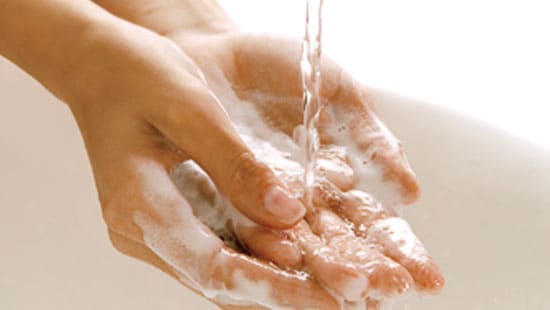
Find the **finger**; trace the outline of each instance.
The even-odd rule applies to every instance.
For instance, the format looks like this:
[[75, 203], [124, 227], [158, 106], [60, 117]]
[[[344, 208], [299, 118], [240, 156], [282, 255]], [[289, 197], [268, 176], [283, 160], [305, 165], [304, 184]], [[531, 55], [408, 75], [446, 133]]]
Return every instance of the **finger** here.
[[243, 246], [255, 256], [272, 262], [283, 268], [296, 268], [300, 266], [302, 256], [300, 250], [290, 239], [287, 232], [279, 230], [274, 230], [254, 223], [247, 219], [230, 204], [217, 193], [215, 186], [205, 172], [192, 161], [186, 161], [172, 170], [171, 177], [181, 193], [193, 207], [193, 212], [198, 218], [226, 241], [226, 244], [236, 238], [239, 242], [238, 246]]
[[353, 226], [355, 230], [359, 235], [369, 227], [372, 222], [378, 219], [384, 218], [390, 215], [394, 215], [393, 210], [389, 210], [385, 208], [369, 194], [362, 191], [354, 190], [344, 192], [331, 182], [326, 180], [320, 180], [315, 187], [314, 204], [317, 206], [331, 209], [336, 213], [342, 215], [353, 223], [358, 225]]
[[316, 154], [317, 159], [316, 166], [316, 176], [324, 177], [331, 183], [337, 186], [340, 190], [345, 191], [352, 189], [356, 183], [354, 172], [348, 161], [345, 151], [345, 148], [333, 146], [323, 146]]
[[381, 203], [377, 201], [369, 194], [365, 192], [357, 190], [353, 190], [342, 194], [340, 197], [340, 204], [338, 205], [332, 204], [333, 208], [336, 207], [335, 211], [342, 215], [354, 224], [354, 230], [358, 236], [366, 237], [368, 228], [376, 221], [386, 218], [395, 214], [390, 214], [391, 210], [386, 210]]
[[[419, 197], [419, 189], [416, 178], [402, 149], [402, 145], [368, 105], [366, 95], [352, 78], [347, 74], [343, 74], [340, 89], [330, 102], [322, 115], [320, 127], [322, 142], [326, 144], [348, 145], [348, 152], [356, 171], [363, 171], [363, 184], [360, 184], [360, 188], [373, 193], [386, 204], [393, 203], [411, 203]], [[383, 190], [388, 188], [395, 192], [385, 195]], [[394, 197], [399, 197], [401, 201], [396, 201]], [[382, 189], [380, 184], [386, 185]]]
[[357, 267], [343, 259], [338, 251], [324, 243], [319, 237], [312, 232], [306, 222], [301, 222], [293, 228], [296, 240], [304, 252], [304, 264], [308, 272], [324, 286], [328, 288], [339, 296], [347, 300], [360, 300], [365, 296], [367, 289], [368, 281], [361, 273]]
[[302, 264], [302, 255], [299, 248], [290, 238], [287, 232], [283, 231], [269, 229], [265, 227], [259, 226], [237, 225], [235, 232], [242, 244], [256, 257], [269, 261], [271, 261], [281, 268], [299, 268]]
[[266, 264], [230, 250], [221, 250], [212, 262], [212, 283], [214, 287], [224, 290], [240, 300], [253, 300], [259, 304], [271, 309], [280, 308], [315, 309], [334, 309], [339, 306], [334, 298], [315, 282], [302, 275], [282, 271]]
[[[321, 207], [316, 214], [307, 214], [307, 220], [312, 224], [312, 230], [326, 239], [331, 246], [343, 249], [342, 255], [346, 258], [365, 267], [363, 271], [368, 277], [372, 291], [375, 291], [383, 296], [391, 296], [405, 292], [413, 285], [413, 279], [407, 270], [398, 264], [392, 259], [384, 255], [377, 250], [369, 247], [353, 234], [347, 224], [333, 212], [323, 208], [330, 208], [338, 213], [349, 216], [348, 219], [366, 219], [373, 220], [378, 216], [387, 216], [385, 210], [381, 209], [381, 205], [375, 205], [375, 208], [369, 209], [370, 205], [360, 208], [356, 200], [350, 199], [350, 196], [364, 199], [370, 196], [358, 196], [359, 191], [351, 191], [352, 194], [340, 192], [331, 182], [325, 182], [316, 187], [314, 204]], [[369, 227], [370, 222], [353, 222], [353, 229], [357, 232], [366, 231]]]
[[421, 291], [432, 293], [440, 291], [444, 285], [444, 279], [442, 274], [438, 267], [424, 246], [414, 234], [407, 222], [400, 218], [395, 217], [391, 217], [374, 223], [367, 233], [368, 237], [368, 241], [380, 245], [384, 253], [401, 264], [410, 272], [414, 279], [417, 288]]
[[416, 286], [419, 290], [428, 292], [432, 291], [435, 292], [441, 289], [444, 283], [443, 277], [437, 266], [423, 245], [414, 234], [408, 224], [403, 219], [396, 217], [368, 194], [360, 191], [355, 190], [345, 193], [342, 198], [342, 207], [338, 209], [353, 225], [356, 234], [365, 238], [370, 242], [379, 245], [385, 255], [391, 258], [406, 268], [414, 279]]
[[290, 196], [284, 185], [278, 179], [266, 164], [259, 161], [238, 135], [218, 100], [201, 81], [188, 77], [185, 86], [179, 85], [175, 88], [180, 90], [175, 94], [169, 93], [163, 109], [156, 108], [148, 112], [151, 116], [150, 121], [170, 140], [186, 153], [204, 169], [216, 184], [219, 189], [230, 199], [234, 206], [250, 219], [262, 225], [282, 229], [291, 227], [302, 218], [305, 212], [304, 206], [296, 199]]
[[327, 87], [326, 93], [328, 104], [321, 114], [319, 124], [319, 133], [322, 145], [339, 145], [345, 147], [350, 163], [356, 172], [359, 181], [358, 188], [370, 191], [388, 205], [407, 204], [417, 200], [419, 195], [419, 188], [415, 176], [403, 151], [401, 144], [378, 117], [369, 104], [362, 87], [349, 75], [332, 63], [327, 63], [334, 68], [326, 72], [337, 76], [339, 77], [327, 77], [322, 80], [332, 84], [337, 83], [331, 87]]
[[350, 227], [338, 216], [330, 210], [321, 208], [314, 214], [308, 214], [307, 219], [311, 226], [313, 232], [321, 236], [331, 248], [337, 249], [341, 257], [354, 264], [358, 267], [361, 272], [367, 279], [367, 286], [360, 297], [347, 300], [354, 301], [362, 300], [368, 295], [374, 294], [388, 297], [404, 293], [411, 287], [413, 282], [411, 276], [406, 269], [401, 266], [391, 259], [385, 256], [376, 249], [368, 246], [364, 239], [356, 237]]

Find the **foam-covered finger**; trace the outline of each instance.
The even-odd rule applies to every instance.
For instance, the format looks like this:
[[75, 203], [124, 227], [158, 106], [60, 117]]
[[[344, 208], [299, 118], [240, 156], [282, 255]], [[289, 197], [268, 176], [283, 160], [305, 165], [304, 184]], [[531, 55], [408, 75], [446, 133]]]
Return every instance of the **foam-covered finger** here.
[[346, 300], [355, 301], [363, 299], [368, 287], [368, 281], [356, 266], [341, 257], [337, 250], [324, 243], [323, 240], [313, 233], [306, 222], [301, 222], [294, 228], [296, 239], [304, 252], [304, 263], [306, 270], [310, 272], [321, 284]]
[[419, 188], [414, 174], [403, 151], [402, 144], [390, 131], [373, 110], [363, 87], [353, 80], [349, 74], [343, 74], [340, 82], [341, 88], [335, 93], [321, 117], [320, 122], [320, 135], [322, 143], [346, 146], [350, 160], [354, 169], [358, 173], [360, 189], [367, 190], [374, 194], [386, 204], [391, 203], [411, 203], [419, 197]]
[[282, 268], [297, 268], [301, 266], [302, 262], [302, 256], [301, 251], [295, 243], [290, 238], [287, 231], [273, 230], [262, 226], [252, 225], [236, 225], [235, 232], [240, 241], [251, 253], [260, 258], [274, 263]]
[[436, 264], [422, 243], [415, 235], [406, 221], [397, 217], [391, 217], [386, 219], [375, 222], [369, 229], [367, 233], [369, 242], [379, 245], [385, 255], [392, 258], [406, 268], [414, 278], [417, 289], [427, 292], [437, 292], [441, 290], [444, 284], [444, 277]]
[[[313, 192], [313, 197], [312, 201], [314, 205], [318, 208], [327, 208], [337, 211], [343, 206], [344, 194], [336, 185], [329, 181], [325, 179], [318, 179], [314, 187]], [[311, 212], [305, 215], [307, 216], [305, 217], [313, 215]]]
[[268, 264], [226, 248], [223, 248], [211, 262], [204, 262], [210, 266], [210, 274], [209, 281], [212, 291], [212, 295], [217, 295], [222, 301], [233, 300], [242, 304], [243, 301], [252, 301], [269, 309], [286, 308], [313, 309], [336, 309], [339, 303], [322, 287], [316, 282], [302, 274], [283, 271]]
[[349, 220], [353, 225], [354, 230], [361, 236], [365, 236], [367, 228], [373, 221], [393, 215], [392, 210], [387, 210], [376, 200], [369, 194], [365, 192], [357, 190], [352, 190], [345, 192], [341, 191], [338, 187], [331, 182], [322, 181], [317, 183], [315, 188], [313, 201], [315, 205], [321, 208], [327, 208]]
[[412, 285], [413, 281], [407, 270], [391, 259], [382, 254], [378, 249], [368, 246], [367, 242], [362, 238], [357, 237], [345, 222], [331, 210], [325, 209], [319, 209], [315, 214], [307, 216], [307, 220], [311, 223], [312, 230], [317, 234], [323, 237], [331, 248], [337, 250], [341, 258], [355, 265], [365, 277], [368, 282], [367, 290], [363, 294], [362, 299], [368, 294], [375, 294], [383, 296], [392, 296], [406, 292]]
[[342, 206], [339, 210], [353, 225], [356, 235], [367, 238], [368, 242], [377, 244], [384, 254], [405, 267], [412, 276], [417, 288], [424, 291], [438, 291], [443, 284], [443, 278], [437, 266], [423, 245], [414, 234], [409, 226], [403, 219], [395, 217], [391, 210], [387, 210], [378, 202], [365, 192], [354, 190], [346, 193], [342, 199]]
[[322, 176], [335, 185], [341, 190], [346, 191], [351, 189], [356, 183], [354, 172], [347, 158], [345, 148], [337, 146], [323, 146], [316, 154], [317, 158], [316, 167], [318, 176]]
[[334, 239], [340, 237], [352, 237], [353, 234], [349, 226], [339, 217], [335, 214], [329, 210], [325, 208], [317, 208], [316, 212], [308, 213], [306, 218], [310, 226], [312, 231], [316, 234], [320, 236], [329, 243]]
[[371, 225], [374, 222], [391, 216], [390, 211], [385, 209], [380, 202], [376, 201], [371, 195], [365, 192], [357, 190], [353, 190], [342, 194], [340, 200], [341, 202], [339, 207], [336, 211], [341, 214], [350, 221], [353, 225], [355, 232], [358, 236], [366, 237], [368, 229]]
[[[349, 124], [349, 137], [355, 144], [359, 152], [356, 164], [375, 173], [379, 174], [379, 178], [378, 182], [386, 182], [388, 186], [393, 185], [397, 194], [401, 199], [401, 203], [409, 204], [418, 198], [420, 192], [416, 177], [405, 155], [401, 142], [397, 140], [382, 121], [373, 112], [357, 119]], [[381, 199], [389, 199], [389, 197], [381, 197]], [[367, 182], [366, 185], [373, 185]], [[383, 195], [380, 192], [376, 194]]]

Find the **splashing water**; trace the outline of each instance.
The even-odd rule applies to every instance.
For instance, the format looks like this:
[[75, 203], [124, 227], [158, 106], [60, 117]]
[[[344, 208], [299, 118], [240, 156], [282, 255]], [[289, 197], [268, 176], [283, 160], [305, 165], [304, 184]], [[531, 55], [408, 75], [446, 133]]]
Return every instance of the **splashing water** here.
[[319, 137], [317, 126], [320, 112], [323, 104], [320, 93], [321, 81], [321, 41], [322, 19], [322, 10], [323, 0], [307, 0], [306, 19], [306, 25], [305, 34], [302, 45], [301, 70], [304, 102], [303, 111], [303, 125], [304, 129], [302, 143], [302, 147], [304, 155], [304, 174], [303, 178], [304, 186], [304, 200], [308, 209], [313, 211], [312, 200], [312, 196], [315, 179], [316, 154], [319, 147]]

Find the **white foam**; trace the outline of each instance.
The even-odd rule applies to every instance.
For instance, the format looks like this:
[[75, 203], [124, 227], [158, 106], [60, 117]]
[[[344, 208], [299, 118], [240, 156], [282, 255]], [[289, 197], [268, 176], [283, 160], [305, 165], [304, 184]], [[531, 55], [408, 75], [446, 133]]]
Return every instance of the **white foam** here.
[[[220, 201], [221, 197], [214, 184], [202, 169], [191, 160], [182, 163], [172, 171], [171, 176], [174, 183], [193, 209], [194, 215], [215, 232], [219, 232], [225, 229], [226, 220], [223, 215], [224, 209]], [[205, 196], [206, 193], [211, 193], [210, 197]], [[199, 187], [202, 183], [202, 189]]]
[[[133, 217], [134, 222], [142, 229], [144, 242], [150, 249], [166, 263], [172, 267], [177, 273], [181, 274], [180, 278], [185, 279], [185, 283], [199, 290], [203, 288], [202, 284], [201, 271], [197, 266], [202, 266], [201, 262], [209, 260], [213, 254], [221, 247], [220, 240], [208, 232], [206, 227], [201, 224], [199, 225], [191, 220], [183, 225], [176, 227], [167, 227], [156, 222], [146, 215], [140, 212], [136, 212]], [[192, 215], [190, 218], [198, 222]]]
[[246, 275], [241, 271], [237, 270], [233, 272], [233, 280], [236, 286], [230, 290], [226, 290], [225, 292], [220, 292], [216, 298], [218, 301], [220, 297], [224, 298], [226, 302], [231, 302], [239, 304], [243, 304], [242, 296], [254, 296], [254, 301], [255, 303], [266, 307], [270, 309], [291, 309], [282, 306], [273, 300], [272, 295], [272, 286], [266, 281], [254, 281], [246, 277]]
[[204, 171], [193, 160], [187, 160], [174, 169], [171, 174], [172, 179], [182, 194], [193, 208], [193, 214], [203, 223], [212, 229], [217, 235], [222, 237], [227, 245], [235, 249], [239, 248], [236, 242], [236, 237], [234, 233], [236, 225], [247, 227], [258, 226], [253, 222], [237, 210], [228, 199], [219, 192], [213, 182]]

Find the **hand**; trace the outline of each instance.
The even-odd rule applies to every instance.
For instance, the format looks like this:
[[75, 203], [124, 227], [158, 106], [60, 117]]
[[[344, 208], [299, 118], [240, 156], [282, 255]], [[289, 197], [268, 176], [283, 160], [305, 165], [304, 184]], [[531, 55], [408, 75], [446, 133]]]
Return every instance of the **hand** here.
[[[321, 118], [321, 138], [326, 152], [330, 155], [334, 146], [346, 140], [349, 153], [339, 156], [340, 167], [351, 164], [355, 171], [369, 170], [372, 174], [366, 177], [351, 176], [324, 169], [325, 176], [319, 186], [316, 204], [322, 210], [307, 216], [313, 232], [331, 241], [331, 234], [326, 227], [336, 227], [339, 242], [332, 242], [330, 246], [345, 253], [338, 254], [340, 262], [352, 260], [357, 267], [368, 261], [376, 262], [378, 267], [367, 272], [372, 280], [378, 275], [378, 283], [359, 291], [362, 296], [368, 291], [378, 290], [387, 296], [405, 290], [413, 279], [420, 290], [436, 291], [443, 285], [442, 276], [426, 251], [404, 222], [397, 218], [394, 209], [398, 204], [414, 202], [419, 193], [417, 183], [398, 142], [373, 112], [373, 107], [367, 103], [368, 92], [328, 59], [323, 59], [323, 97], [330, 103]], [[301, 123], [301, 85], [298, 64], [301, 46], [298, 41], [242, 34], [230, 22], [217, 20], [214, 26], [208, 23], [199, 24], [207, 27], [196, 29], [185, 24], [185, 19], [169, 18], [186, 12], [177, 10], [186, 2], [164, 6], [159, 1], [156, 10], [148, 10], [148, 14], [140, 13], [140, 6], [125, 7], [119, 2], [113, 7], [107, 0], [100, 3], [119, 15], [167, 34], [192, 57], [205, 74], [209, 85], [235, 121], [244, 100], [251, 101], [270, 125], [290, 137], [295, 127]], [[272, 260], [282, 266], [298, 266], [301, 262], [300, 248], [288, 243], [289, 236], [260, 227], [249, 230], [236, 227], [239, 238], [256, 255]], [[354, 257], [344, 250], [364, 246], [365, 242], [369, 255], [362, 257]], [[307, 224], [301, 223], [295, 230], [297, 237], [312, 236]], [[328, 287], [335, 283], [326, 273], [315, 274]], [[399, 275], [398, 281], [384, 283], [389, 271]], [[354, 222], [356, 230], [351, 232], [341, 219]], [[405, 254], [403, 244], [414, 250]], [[362, 191], [367, 189], [377, 200]], [[382, 201], [387, 208], [382, 208], [378, 200]], [[396, 267], [395, 261], [399, 263], [403, 268]], [[295, 184], [289, 188], [301, 188]], [[285, 173], [278, 173], [283, 179]]]
[[[236, 300], [255, 301], [262, 305], [272, 307], [329, 308], [337, 306], [334, 298], [315, 282], [301, 275], [281, 271], [266, 263], [233, 251], [195, 217], [189, 204], [179, 193], [169, 177], [170, 170], [181, 161], [190, 158], [199, 163], [212, 177], [221, 190], [243, 214], [266, 227], [288, 228], [300, 220], [304, 212], [303, 207], [298, 200], [285, 194], [285, 186], [266, 165], [258, 161], [239, 138], [215, 96], [211, 94], [194, 62], [172, 42], [138, 26], [119, 22], [92, 30], [87, 34], [83, 63], [72, 74], [76, 87], [58, 89], [70, 106], [81, 130], [91, 162], [104, 215], [113, 245], [122, 252], [146, 261], [167, 272], [192, 289], [218, 303], [231, 303]], [[263, 299], [259, 296], [254, 283], [264, 283], [272, 290], [266, 291]]]

